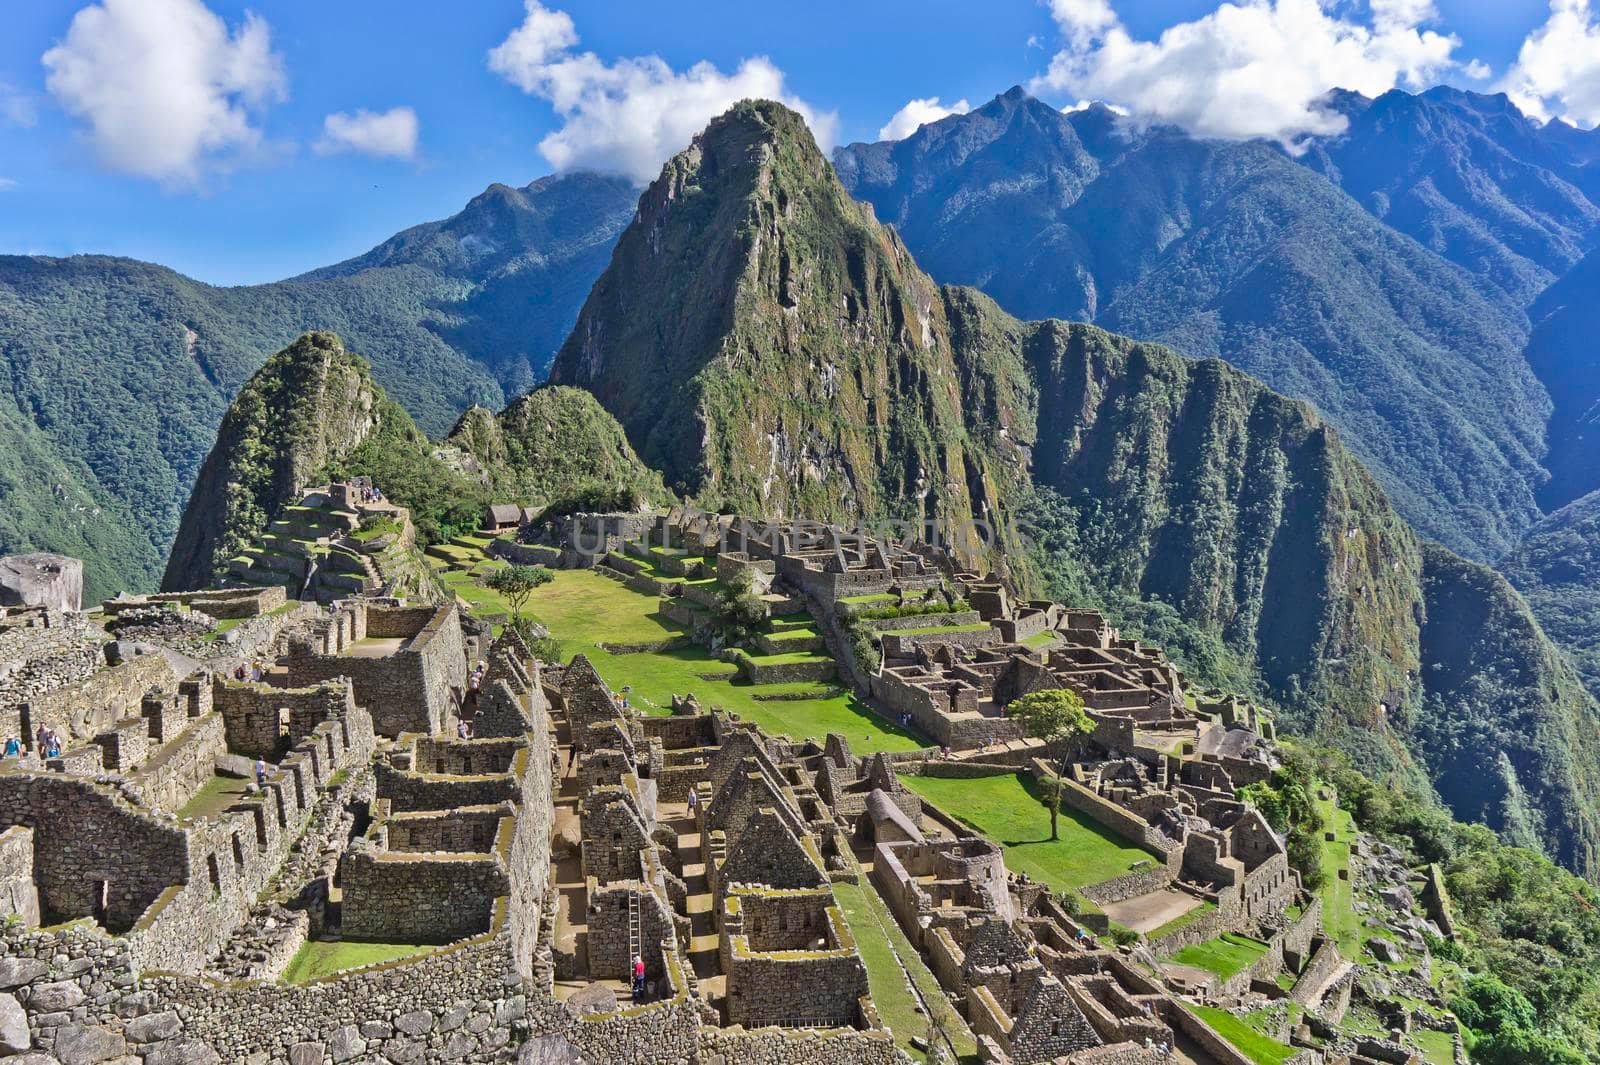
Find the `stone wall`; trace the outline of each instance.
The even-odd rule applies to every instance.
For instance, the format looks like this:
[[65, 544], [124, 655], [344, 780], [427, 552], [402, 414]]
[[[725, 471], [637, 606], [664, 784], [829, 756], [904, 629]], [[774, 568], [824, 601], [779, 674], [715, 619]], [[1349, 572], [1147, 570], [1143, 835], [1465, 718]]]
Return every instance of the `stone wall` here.
[[491, 854], [457, 853], [404, 854], [387, 853], [361, 839], [349, 848], [340, 868], [343, 891], [342, 931], [347, 938], [374, 941], [448, 943], [488, 931], [496, 899], [509, 894], [509, 877], [504, 864]]
[[281, 688], [264, 684], [226, 680], [219, 675], [213, 685], [212, 700], [225, 725], [227, 750], [249, 758], [276, 761], [286, 749], [322, 721], [341, 715], [350, 705], [350, 684], [339, 678], [300, 688]]
[[180, 811], [214, 775], [216, 758], [226, 752], [226, 736], [223, 718], [216, 712], [195, 721], [175, 739], [165, 744], [132, 779], [148, 804], [172, 812]]
[[[409, 731], [426, 735], [442, 732], [453, 715], [457, 694], [464, 690], [466, 677], [465, 643], [455, 605], [433, 608], [365, 607], [365, 638], [407, 639], [406, 643], [394, 653], [381, 658], [295, 653], [287, 658], [290, 687], [302, 688], [343, 675], [352, 678], [357, 702], [371, 711], [378, 734], [392, 737]], [[426, 623], [413, 628], [420, 619]]]
[[831, 1030], [764, 1028], [749, 1030], [737, 1026], [729, 1028], [702, 1027], [699, 1033], [700, 1061], [710, 1063], [720, 1059], [728, 1065], [855, 1065], [901, 1065], [908, 1060], [897, 1048], [892, 1037], [882, 1030]]
[[39, 899], [34, 880], [34, 834], [31, 828], [20, 826], [13, 826], [0, 833], [0, 921], [15, 915], [25, 929], [37, 927], [40, 919]]
[[125, 718], [138, 715], [143, 695], [152, 688], [172, 689], [179, 679], [163, 654], [138, 656], [124, 663], [100, 670], [71, 684], [25, 702], [18, 708], [16, 730], [29, 745], [41, 724], [53, 729], [67, 741], [87, 740]]

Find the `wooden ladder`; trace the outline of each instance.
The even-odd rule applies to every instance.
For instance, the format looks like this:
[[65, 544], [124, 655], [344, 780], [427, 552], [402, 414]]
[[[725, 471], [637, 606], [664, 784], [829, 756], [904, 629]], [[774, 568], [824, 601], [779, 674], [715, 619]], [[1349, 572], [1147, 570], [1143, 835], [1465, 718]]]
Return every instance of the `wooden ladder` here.
[[631, 988], [633, 980], [633, 958], [642, 957], [642, 941], [639, 897], [637, 891], [628, 891], [628, 925], [629, 943], [627, 981]]

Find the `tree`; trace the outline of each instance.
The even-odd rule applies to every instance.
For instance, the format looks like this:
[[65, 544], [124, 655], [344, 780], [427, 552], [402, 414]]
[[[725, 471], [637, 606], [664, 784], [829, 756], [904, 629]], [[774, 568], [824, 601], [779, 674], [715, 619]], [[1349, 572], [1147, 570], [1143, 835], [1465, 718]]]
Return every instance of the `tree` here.
[[1059, 839], [1058, 824], [1062, 784], [1072, 757], [1084, 737], [1094, 730], [1094, 723], [1088, 715], [1082, 700], [1076, 693], [1066, 689], [1048, 689], [1028, 693], [1008, 706], [1008, 715], [1019, 722], [1027, 735], [1060, 746], [1061, 754], [1052, 783], [1049, 800], [1051, 816], [1051, 841]]
[[514, 621], [521, 621], [523, 607], [537, 588], [553, 580], [553, 575], [548, 568], [540, 566], [510, 565], [495, 571], [485, 581], [486, 586], [500, 595], [512, 608]]

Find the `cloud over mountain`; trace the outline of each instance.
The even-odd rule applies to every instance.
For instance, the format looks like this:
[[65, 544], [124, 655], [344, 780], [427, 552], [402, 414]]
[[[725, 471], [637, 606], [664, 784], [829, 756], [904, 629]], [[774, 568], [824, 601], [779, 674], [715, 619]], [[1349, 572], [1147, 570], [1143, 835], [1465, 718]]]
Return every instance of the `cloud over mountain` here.
[[969, 102], [964, 98], [956, 101], [947, 107], [941, 105], [938, 96], [926, 98], [914, 98], [892, 116], [888, 123], [879, 130], [878, 135], [881, 140], [901, 140], [909, 136], [924, 124], [934, 122], [953, 114], [963, 114], [970, 110]]
[[780, 100], [802, 114], [825, 151], [832, 146], [837, 120], [835, 114], [819, 112], [785, 90], [785, 74], [764, 56], [745, 58], [731, 74], [704, 60], [680, 72], [658, 56], [624, 57], [608, 63], [593, 52], [575, 52], [579, 39], [573, 20], [566, 12], [547, 8], [536, 0], [526, 0], [525, 20], [487, 56], [490, 69], [529, 94], [548, 101], [564, 123], [540, 141], [540, 151], [557, 170], [590, 169], [626, 175], [642, 183], [654, 177], [665, 159], [683, 148], [708, 120], [741, 99], [760, 98]]
[[1153, 42], [1133, 38], [1108, 0], [1051, 0], [1051, 12], [1062, 33], [1064, 47], [1053, 56], [1047, 71], [1030, 84], [1034, 92], [1102, 100], [1125, 106], [1136, 116], [1181, 126], [1197, 135], [1238, 139], [1264, 137], [1292, 146], [1308, 134], [1334, 134], [1344, 127], [1344, 118], [1323, 106], [1322, 99], [1331, 88], [1346, 88], [1374, 96], [1397, 86], [1419, 88], [1457, 65], [1452, 56], [1460, 40], [1422, 26], [1437, 15], [1431, 0], [1371, 0], [1369, 22], [1355, 21], [1344, 7], [1317, 0], [1250, 0], [1222, 4], [1207, 16], [1170, 26]]
[[1523, 43], [1516, 62], [1499, 85], [1525, 113], [1544, 120], [1559, 118], [1588, 128], [1600, 123], [1600, 24], [1588, 0], [1551, 0], [1549, 20], [1534, 30]]

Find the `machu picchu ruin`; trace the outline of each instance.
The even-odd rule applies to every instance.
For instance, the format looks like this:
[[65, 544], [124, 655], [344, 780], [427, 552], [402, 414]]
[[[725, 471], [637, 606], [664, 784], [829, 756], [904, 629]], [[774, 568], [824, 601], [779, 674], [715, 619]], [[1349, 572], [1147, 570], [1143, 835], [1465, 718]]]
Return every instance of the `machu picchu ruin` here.
[[[1458, 1039], [1433, 983], [1430, 945], [1454, 935], [1437, 871], [1407, 868], [1400, 853], [1346, 831], [1340, 864], [1315, 886], [1291, 865], [1287, 842], [1248, 797], [1284, 764], [1273, 718], [1250, 700], [1197, 688], [1159, 649], [1123, 637], [1097, 610], [1021, 597], [1003, 577], [971, 571], [943, 546], [818, 523], [756, 520], [681, 507], [534, 519], [528, 508], [483, 510], [483, 529], [424, 552], [429, 578], [409, 587], [250, 579], [260, 555], [210, 589], [116, 597], [85, 613], [16, 605], [0, 621], [0, 649], [10, 660], [0, 730], [20, 741], [0, 766], [7, 919], [0, 962], [15, 1052], [88, 1062], [98, 1053], [160, 1062], [499, 1061], [866, 1063], [978, 1060], [1019, 1065], [1181, 1061], [1249, 1065], [1265, 1044], [1287, 1062], [1422, 1062]], [[395, 510], [364, 480], [313, 487], [281, 522], [314, 532], [296, 512], [327, 503], [346, 533]], [[1034, 737], [1010, 711], [1032, 692], [1072, 692], [1093, 725], [1077, 742]], [[495, 591], [494, 574], [521, 566], [544, 569], [522, 616]], [[1047, 825], [1049, 789], [1059, 789], [1061, 838], [1029, 836]], [[1416, 1004], [1397, 1014], [1379, 988], [1404, 987]]]

